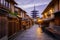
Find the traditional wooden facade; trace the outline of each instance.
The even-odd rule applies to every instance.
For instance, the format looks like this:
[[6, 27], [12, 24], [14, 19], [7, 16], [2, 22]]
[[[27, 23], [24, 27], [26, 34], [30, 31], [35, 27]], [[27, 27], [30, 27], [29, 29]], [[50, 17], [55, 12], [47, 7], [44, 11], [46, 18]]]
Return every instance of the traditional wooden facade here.
[[[56, 12], [60, 11], [60, 0], [52, 0], [48, 5], [45, 10], [44, 10], [42, 14], [43, 16], [43, 21], [47, 21], [48, 22], [48, 28], [45, 29], [47, 30], [53, 34], [58, 38], [60, 39], [60, 36], [57, 35], [60, 35], [60, 30], [57, 29], [60, 29], [60, 20], [59, 22], [60, 18], [60, 17], [57, 16], [57, 19], [55, 16], [57, 13]], [[58, 15], [60, 15], [59, 12]], [[46, 25], [47, 25], [47, 24], [43, 23]], [[53, 14], [56, 13], [55, 15]]]
[[32, 18], [29, 18], [30, 22], [30, 27], [32, 27], [34, 23]]
[[27, 20], [27, 27], [25, 28], [30, 28], [33, 24], [33, 20], [28, 16], [30, 15], [26, 15], [26, 17], [25, 17]]
[[[23, 10], [21, 10], [21, 14], [22, 20], [21, 22], [22, 26], [21, 24], [22, 28], [21, 26], [22, 30], [26, 29], [27, 25], [26, 27], [27, 24], [25, 23], [27, 22], [26, 17], [27, 13], [26, 15], [27, 12]], [[25, 29], [24, 27], [25, 25]]]
[[17, 31], [20, 31], [22, 26], [21, 21], [22, 21], [21, 12], [22, 9], [18, 7], [15, 6], [15, 13], [17, 13], [18, 21], [19, 19], [18, 25], [17, 29], [16, 27]]
[[[48, 5], [45, 10], [44, 10], [42, 14], [44, 16], [42, 17], [45, 21], [46, 20], [49, 22], [48, 20], [50, 20], [54, 18], [54, 14], [52, 14], [58, 11], [60, 11], [60, 0], [52, 0]], [[51, 25], [53, 22], [50, 22]]]
[[14, 12], [14, 5], [17, 4], [14, 0], [0, 0], [0, 21], [1, 19], [0, 24], [1, 22], [0, 27], [0, 40], [8, 40], [8, 34], [9, 36], [11, 32], [9, 30], [11, 26], [9, 27], [10, 22], [9, 17], [10, 12], [8, 11]]
[[27, 23], [27, 27], [25, 28], [29, 28], [30, 26], [30, 20], [28, 15], [26, 15]]
[[7, 40], [8, 39], [7, 35], [8, 33], [7, 29], [8, 31], [8, 19], [7, 18], [8, 13], [7, 9], [8, 11], [10, 6], [8, 6], [9, 2], [6, 1], [8, 0], [0, 0], [0, 40]]
[[15, 6], [17, 3], [13, 0], [8, 0], [7, 2], [11, 3], [9, 4], [10, 6], [10, 10], [7, 12], [9, 12], [8, 17], [8, 38], [11, 38], [15, 33], [16, 35], [16, 27], [18, 26], [17, 22], [18, 24], [17, 14], [16, 16], [15, 10]]
[[[14, 0], [0, 0], [0, 40], [9, 40], [11, 37], [13, 37], [13, 35], [15, 35], [17, 32], [20, 31], [23, 27], [22, 27], [22, 20], [26, 18], [30, 20], [29, 16], [27, 16], [26, 11], [22, 10], [21, 8], [14, 6], [17, 4]], [[27, 21], [27, 22], [29, 22]], [[27, 17], [28, 17], [28, 18]], [[26, 20], [25, 20], [26, 21]], [[31, 22], [31, 21], [30, 21]], [[26, 27], [27, 27], [27, 26]]]
[[52, 0], [48, 5], [45, 10], [44, 10], [42, 14], [43, 15], [43, 19], [44, 18], [52, 17], [53, 13], [58, 12], [56, 11], [60, 11], [60, 0], [55, 1], [57, 0]]

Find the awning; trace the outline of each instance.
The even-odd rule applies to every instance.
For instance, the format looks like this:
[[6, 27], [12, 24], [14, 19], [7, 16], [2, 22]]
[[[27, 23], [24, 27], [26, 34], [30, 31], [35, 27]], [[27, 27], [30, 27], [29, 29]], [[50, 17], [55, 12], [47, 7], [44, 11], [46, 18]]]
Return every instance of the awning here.
[[50, 21], [54, 19], [54, 17], [50, 17], [52, 18], [41, 19], [44, 21]]

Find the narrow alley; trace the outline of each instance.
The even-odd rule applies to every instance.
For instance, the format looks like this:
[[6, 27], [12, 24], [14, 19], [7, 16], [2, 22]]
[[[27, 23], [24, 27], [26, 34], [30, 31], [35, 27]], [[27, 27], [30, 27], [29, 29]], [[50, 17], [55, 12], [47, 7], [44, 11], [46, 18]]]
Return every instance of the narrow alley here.
[[54, 39], [45, 33], [41, 31], [43, 30], [37, 25], [34, 25], [34, 26], [29, 29], [28, 29], [17, 36], [14, 40], [56, 40]]
[[60, 40], [60, 0], [0, 0], [0, 40]]

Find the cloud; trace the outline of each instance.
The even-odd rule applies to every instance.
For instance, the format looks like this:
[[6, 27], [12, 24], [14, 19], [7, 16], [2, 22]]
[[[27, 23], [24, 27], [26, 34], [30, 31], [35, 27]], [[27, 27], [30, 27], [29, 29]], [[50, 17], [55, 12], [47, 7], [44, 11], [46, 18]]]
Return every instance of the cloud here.
[[[29, 8], [34, 7], [34, 4], [27, 4], [25, 5], [19, 5], [19, 7], [25, 8]], [[35, 6], [45, 5], [49, 3], [35, 3]]]

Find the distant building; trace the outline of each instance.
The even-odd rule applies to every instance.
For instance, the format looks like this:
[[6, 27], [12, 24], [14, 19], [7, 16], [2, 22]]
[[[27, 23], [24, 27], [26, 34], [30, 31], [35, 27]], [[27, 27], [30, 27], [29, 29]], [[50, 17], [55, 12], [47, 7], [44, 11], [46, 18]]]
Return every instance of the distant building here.
[[35, 8], [35, 7], [34, 5], [34, 10], [30, 12], [33, 12], [31, 13], [32, 15], [31, 14], [32, 18], [36, 19], [37, 15], [38, 17], [38, 12]]

